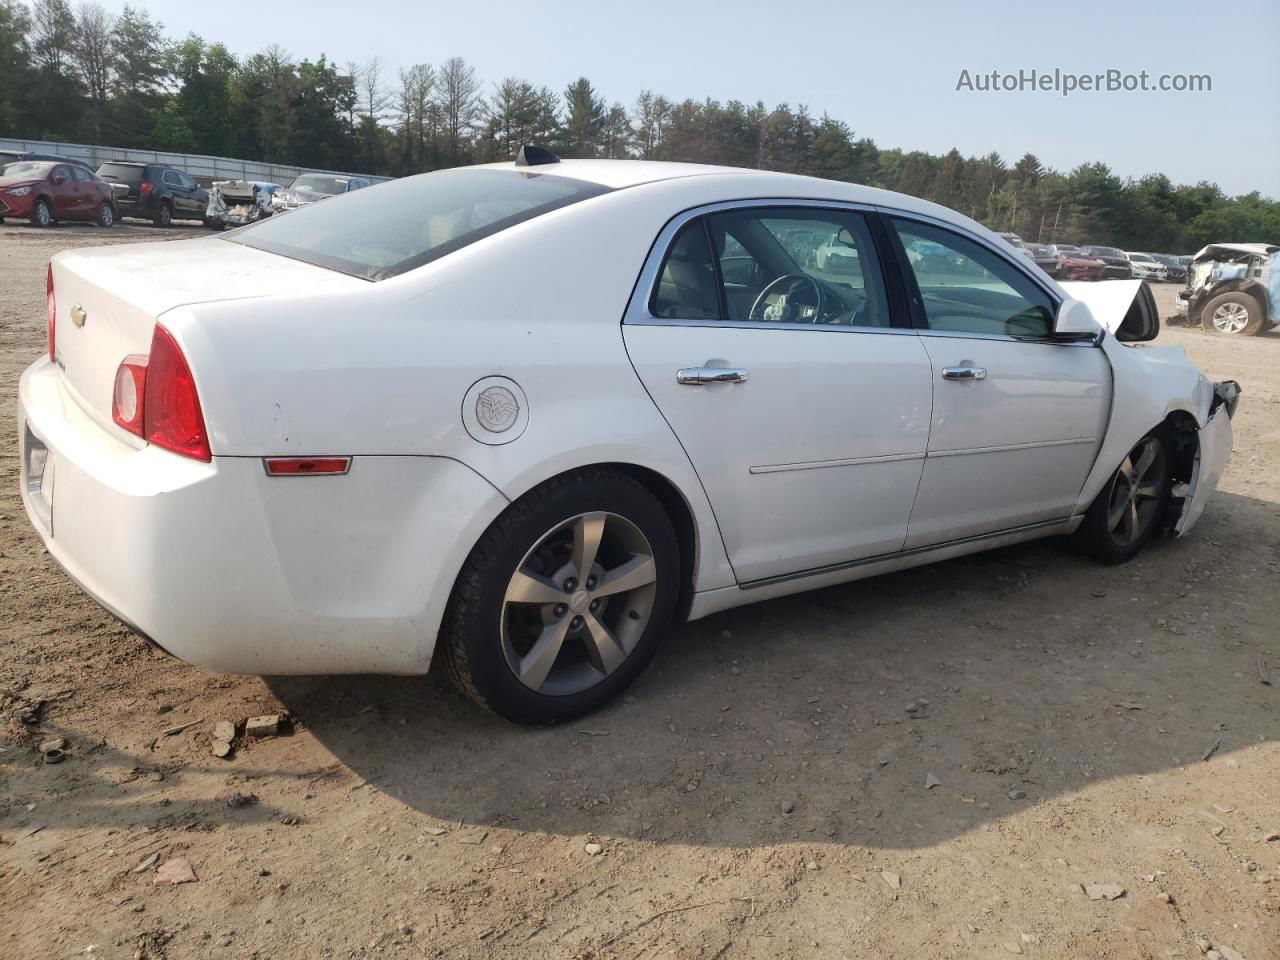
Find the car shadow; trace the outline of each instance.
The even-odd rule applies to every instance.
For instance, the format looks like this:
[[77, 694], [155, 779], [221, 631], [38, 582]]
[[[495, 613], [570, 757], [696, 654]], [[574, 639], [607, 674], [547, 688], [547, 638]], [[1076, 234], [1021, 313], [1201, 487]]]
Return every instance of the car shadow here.
[[1275, 738], [1280, 689], [1259, 683], [1253, 664], [1275, 638], [1262, 626], [1280, 620], [1280, 604], [1266, 565], [1277, 561], [1274, 503], [1220, 493], [1191, 538], [1154, 543], [1136, 562], [1101, 568], [1058, 541], [1042, 541], [734, 610], [674, 630], [650, 667], [625, 698], [578, 722], [538, 730], [513, 726], [473, 706], [439, 678], [269, 678], [269, 687], [322, 745], [372, 787], [435, 820], [565, 835], [597, 834], [716, 846], [744, 846], [798, 839], [907, 849], [931, 845], [1023, 808], [1108, 778], [1150, 774], [1213, 757], [1229, 764], [1231, 751]]

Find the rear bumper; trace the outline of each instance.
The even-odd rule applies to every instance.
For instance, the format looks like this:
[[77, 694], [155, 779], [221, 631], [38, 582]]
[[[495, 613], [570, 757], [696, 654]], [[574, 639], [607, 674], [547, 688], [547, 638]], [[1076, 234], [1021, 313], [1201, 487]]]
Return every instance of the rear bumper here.
[[216, 457], [207, 465], [149, 446], [136, 448], [108, 433], [64, 391], [55, 367], [44, 358], [25, 371], [20, 382], [18, 421], [22, 499], [29, 518], [50, 553], [85, 590], [108, 610], [178, 658], [222, 672], [259, 674], [424, 673], [430, 664], [437, 628], [459, 567], [482, 530], [507, 502], [479, 475], [454, 460], [432, 457], [357, 457], [346, 477], [268, 478], [258, 457]]
[[145, 218], [149, 219], [154, 216], [156, 208], [156, 201], [151, 196], [145, 199], [115, 196], [113, 202], [118, 216], [125, 216]]

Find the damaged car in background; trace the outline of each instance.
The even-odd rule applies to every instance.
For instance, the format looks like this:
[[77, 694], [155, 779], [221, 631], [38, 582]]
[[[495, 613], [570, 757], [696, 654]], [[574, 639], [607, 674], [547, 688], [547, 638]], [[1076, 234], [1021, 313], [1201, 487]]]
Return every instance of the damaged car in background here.
[[308, 173], [296, 177], [288, 186], [275, 191], [272, 198], [273, 207], [278, 212], [288, 211], [323, 200], [348, 193], [371, 186], [374, 178], [363, 177]]
[[281, 188], [277, 184], [257, 181], [235, 180], [231, 181], [214, 181], [209, 190], [209, 200], [205, 215], [205, 223], [212, 228], [220, 230], [244, 225], [272, 215], [274, 211], [273, 196]]
[[[1178, 346], [1151, 345], [1161, 326], [1151, 291], [1143, 282], [1058, 283], [980, 223], [924, 199], [841, 182], [735, 168], [619, 160], [566, 160], [526, 147], [519, 161], [415, 175], [211, 237], [60, 251], [47, 272], [48, 351], [21, 375], [17, 422], [20, 490], [27, 516], [50, 553], [88, 593], [169, 653], [214, 670], [255, 674], [426, 673], [435, 657], [472, 699], [512, 721], [542, 723], [576, 717], [619, 696], [649, 662], [672, 623], [751, 603], [1049, 536], [1070, 535], [1101, 563], [1126, 562], [1157, 537], [1187, 534], [1203, 511], [1229, 458], [1239, 385], [1209, 380]], [[813, 237], [835, 237], [858, 269], [820, 270], [811, 259]]]
[[1193, 256], [1188, 266], [1186, 287], [1176, 295], [1174, 320], [1201, 326], [1207, 331], [1230, 335], [1253, 335], [1280, 323], [1280, 246], [1263, 243], [1217, 243], [1208, 245]]

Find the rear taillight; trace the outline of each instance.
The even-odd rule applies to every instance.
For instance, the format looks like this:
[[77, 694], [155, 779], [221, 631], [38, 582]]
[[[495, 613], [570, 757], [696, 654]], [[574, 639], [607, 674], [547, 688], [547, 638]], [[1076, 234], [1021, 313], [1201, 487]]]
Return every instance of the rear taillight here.
[[56, 304], [51, 263], [48, 268], [46, 290], [47, 312], [47, 334], [49, 355], [51, 362], [56, 360]]
[[124, 359], [117, 370], [113, 394], [113, 420], [123, 428], [149, 442], [179, 454], [206, 462], [211, 461], [211, 453], [195, 383], [183, 353], [170, 333], [158, 323], [154, 330], [149, 357], [130, 355]]
[[139, 186], [139, 194], [142, 198], [147, 196], [154, 190], [154, 184], [149, 181], [142, 181]]
[[130, 355], [124, 359], [117, 370], [113, 392], [113, 407], [112, 414], [114, 422], [130, 432], [140, 437], [144, 436], [144, 423], [143, 412], [148, 361], [148, 357], [140, 355]]
[[207, 462], [211, 460], [211, 454], [195, 383], [183, 353], [170, 333], [158, 323], [154, 330], [146, 377], [143, 410], [145, 439], [179, 454]]

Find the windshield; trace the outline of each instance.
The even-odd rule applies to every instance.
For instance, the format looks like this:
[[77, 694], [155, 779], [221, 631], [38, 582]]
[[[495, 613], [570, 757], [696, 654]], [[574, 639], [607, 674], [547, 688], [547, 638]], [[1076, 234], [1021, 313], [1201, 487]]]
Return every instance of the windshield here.
[[1088, 248], [1095, 255], [1107, 256], [1119, 258], [1124, 258], [1124, 254], [1116, 248], [1097, 246]]
[[444, 170], [388, 182], [375, 189], [357, 190], [327, 202], [307, 205], [285, 215], [265, 219], [225, 237], [230, 241], [371, 280], [379, 280], [403, 273], [527, 220], [609, 191], [598, 184], [545, 174], [491, 169]]
[[347, 192], [349, 181], [348, 179], [329, 176], [308, 174], [300, 176], [294, 179], [290, 185], [289, 189], [310, 191], [332, 195], [339, 195]]
[[51, 162], [20, 161], [8, 164], [0, 168], [0, 175], [7, 177], [26, 177], [34, 179], [44, 179], [55, 164]]

